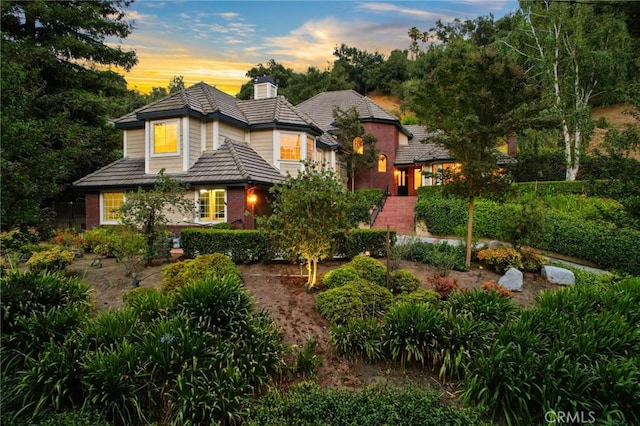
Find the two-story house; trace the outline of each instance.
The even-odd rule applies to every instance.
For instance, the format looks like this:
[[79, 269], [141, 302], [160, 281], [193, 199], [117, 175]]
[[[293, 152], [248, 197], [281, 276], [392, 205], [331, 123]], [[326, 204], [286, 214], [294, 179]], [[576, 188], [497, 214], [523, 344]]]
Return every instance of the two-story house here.
[[[202, 82], [138, 109], [113, 121], [115, 126], [123, 131], [123, 157], [101, 169], [74, 182], [74, 188], [85, 192], [86, 228], [119, 222], [117, 208], [122, 205], [127, 191], [153, 185], [160, 170], [189, 185], [190, 194], [197, 206], [195, 222], [202, 224], [229, 222], [238, 227], [255, 228], [255, 216], [269, 213], [268, 189], [290, 172], [294, 175], [304, 167], [304, 159], [322, 163], [340, 173], [340, 146], [331, 133], [335, 130], [333, 112], [336, 106], [344, 110], [355, 107], [366, 130], [377, 137], [378, 162], [373, 168], [356, 176], [356, 188], [382, 188], [393, 196], [414, 195], [419, 186], [433, 183], [421, 174], [453, 163], [447, 152], [429, 143], [421, 143], [428, 135], [422, 126], [403, 126], [397, 118], [366, 97], [349, 90], [322, 93], [296, 106], [277, 94], [277, 87], [268, 76], [256, 80], [253, 100], [240, 100]], [[192, 220], [173, 216], [172, 221], [174, 226], [191, 225]]]

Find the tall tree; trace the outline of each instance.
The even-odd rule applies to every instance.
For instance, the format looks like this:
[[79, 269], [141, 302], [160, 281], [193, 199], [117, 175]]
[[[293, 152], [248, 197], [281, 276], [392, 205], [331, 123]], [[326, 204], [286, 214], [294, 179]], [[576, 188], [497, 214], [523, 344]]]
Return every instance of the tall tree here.
[[1, 106], [2, 138], [1, 163], [2, 167], [1, 222], [3, 227], [22, 226], [37, 224], [42, 219], [41, 209], [43, 202], [68, 187], [69, 183], [114, 159], [121, 141], [117, 131], [108, 122], [109, 118], [123, 113], [140, 100], [127, 90], [124, 78], [107, 68], [114, 65], [129, 70], [137, 61], [135, 54], [106, 44], [107, 38], [125, 38], [133, 28], [125, 19], [125, 10], [129, 1], [3, 1], [0, 5], [2, 32], [2, 102]]
[[372, 133], [366, 133], [364, 127], [360, 121], [358, 111], [353, 107], [345, 111], [336, 106], [333, 113], [338, 129], [336, 135], [342, 146], [345, 152], [342, 157], [347, 166], [347, 170], [350, 180], [352, 192], [355, 192], [355, 177], [360, 172], [372, 168], [377, 159], [378, 152], [376, 146], [377, 139]]
[[566, 180], [575, 180], [579, 171], [581, 155], [585, 151], [593, 125], [589, 105], [595, 97], [611, 91], [618, 87], [617, 78], [627, 75], [631, 42], [624, 18], [614, 10], [601, 5], [596, 14], [596, 7], [593, 3], [546, 1], [520, 1], [521, 27], [515, 31], [504, 42], [520, 55], [524, 64], [531, 69], [530, 73], [544, 91], [544, 95], [553, 107], [546, 112], [555, 115], [558, 119], [562, 133], [566, 166]]
[[340, 67], [345, 70], [351, 81], [355, 83], [357, 92], [365, 95], [370, 91], [374, 90], [378, 87], [377, 83], [381, 68], [384, 62], [384, 56], [377, 51], [372, 53], [342, 44], [334, 49], [333, 55], [337, 58], [334, 62], [334, 67]]
[[296, 259], [300, 256], [305, 259], [308, 275], [307, 288], [312, 289], [317, 283], [317, 263], [329, 256], [335, 234], [348, 231], [350, 220], [350, 210], [347, 195], [342, 184], [333, 171], [323, 168], [318, 168], [313, 164], [308, 164], [304, 171], [294, 177], [288, 174], [284, 181], [270, 189], [275, 196], [273, 204], [273, 215], [267, 219], [266, 228], [275, 234], [277, 242], [291, 259]]
[[474, 200], [483, 193], [503, 189], [506, 175], [499, 170], [496, 160], [499, 138], [511, 132], [515, 123], [522, 123], [516, 117], [524, 97], [529, 93], [524, 70], [507, 57], [498, 55], [495, 51], [458, 38], [445, 46], [433, 47], [429, 54], [435, 56], [434, 61], [437, 65], [422, 82], [412, 108], [420, 118], [432, 128], [444, 130], [439, 143], [446, 148], [459, 166], [451, 171], [447, 179], [446, 188], [467, 197], [469, 202], [466, 263], [470, 267], [472, 245]]

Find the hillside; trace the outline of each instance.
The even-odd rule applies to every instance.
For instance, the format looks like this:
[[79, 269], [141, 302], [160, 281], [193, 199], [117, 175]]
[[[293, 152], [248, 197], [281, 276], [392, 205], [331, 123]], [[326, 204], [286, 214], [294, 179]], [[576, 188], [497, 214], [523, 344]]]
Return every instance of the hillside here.
[[[593, 108], [592, 117], [596, 122], [604, 118], [610, 126], [622, 131], [633, 125], [640, 126], [640, 122], [627, 112], [634, 107], [627, 104]], [[377, 104], [395, 115], [399, 115], [401, 108], [401, 101], [396, 97], [375, 92], [366, 95]], [[589, 146], [589, 152], [594, 152], [602, 143], [608, 130], [607, 128], [601, 128], [597, 127], [594, 130]], [[640, 161], [640, 149], [630, 156]], [[400, 114], [401, 117], [408, 114]]]

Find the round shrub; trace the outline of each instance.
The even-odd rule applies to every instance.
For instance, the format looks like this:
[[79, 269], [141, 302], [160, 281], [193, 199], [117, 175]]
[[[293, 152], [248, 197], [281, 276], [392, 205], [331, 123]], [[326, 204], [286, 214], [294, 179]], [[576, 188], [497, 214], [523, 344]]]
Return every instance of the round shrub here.
[[39, 252], [34, 252], [27, 262], [29, 269], [36, 271], [51, 271], [51, 272], [64, 270], [73, 260], [75, 256], [74, 252], [59, 246], [53, 246], [51, 249]]
[[396, 303], [402, 303], [419, 304], [424, 303], [437, 306], [440, 304], [441, 298], [439, 294], [433, 290], [419, 289], [410, 293], [402, 293], [396, 296]]
[[391, 287], [391, 291], [395, 294], [410, 293], [418, 289], [421, 285], [420, 281], [417, 276], [410, 271], [404, 269], [400, 269], [395, 271], [391, 273], [390, 281]]
[[347, 264], [354, 268], [360, 277], [367, 281], [377, 284], [381, 286], [386, 286], [386, 268], [382, 263], [375, 259], [364, 255], [361, 255], [354, 257], [352, 261]]
[[374, 317], [384, 313], [393, 301], [393, 296], [390, 291], [385, 288], [369, 282], [360, 279], [344, 286], [331, 289], [317, 295], [315, 304], [321, 315], [334, 324], [342, 324], [347, 322], [350, 318], [365, 317]]
[[186, 284], [191, 281], [215, 276], [220, 277], [230, 276], [241, 281], [241, 273], [238, 267], [226, 256], [220, 253], [212, 253], [214, 254], [200, 255], [194, 259], [172, 264], [166, 267], [162, 271], [163, 280], [162, 282], [162, 291], [172, 291]]
[[357, 272], [353, 267], [349, 266], [343, 266], [336, 269], [330, 271], [325, 274], [322, 279], [322, 284], [330, 289], [342, 286], [350, 283], [358, 279], [359, 276]]
[[498, 273], [503, 274], [511, 268], [522, 270], [523, 268], [522, 255], [514, 249], [505, 247], [498, 247], [494, 248], [481, 250], [478, 253], [478, 259], [483, 262], [492, 269]]

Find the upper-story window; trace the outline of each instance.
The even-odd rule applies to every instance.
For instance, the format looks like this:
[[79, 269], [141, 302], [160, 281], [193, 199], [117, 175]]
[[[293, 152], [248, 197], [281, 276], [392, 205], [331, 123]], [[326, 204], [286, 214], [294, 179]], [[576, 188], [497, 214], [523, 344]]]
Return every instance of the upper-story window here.
[[306, 156], [307, 160], [312, 161], [314, 160], [314, 138], [310, 137], [307, 137], [307, 143], [306, 150], [307, 148]]
[[301, 156], [300, 135], [296, 134], [286, 134], [282, 133], [280, 136], [280, 160], [300, 160]]
[[357, 154], [363, 154], [364, 152], [364, 145], [363, 140], [361, 137], [357, 137], [353, 139], [353, 152]]
[[153, 139], [152, 143], [153, 149], [153, 154], [179, 154], [179, 120], [167, 120], [169, 121], [155, 122], [153, 124]]

